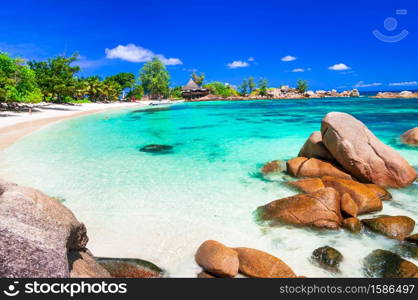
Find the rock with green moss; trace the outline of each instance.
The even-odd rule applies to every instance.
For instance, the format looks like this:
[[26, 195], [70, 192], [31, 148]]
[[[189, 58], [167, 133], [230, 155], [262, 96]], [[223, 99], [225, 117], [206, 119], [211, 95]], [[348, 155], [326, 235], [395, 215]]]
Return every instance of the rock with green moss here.
[[386, 250], [379, 249], [375, 250], [364, 259], [364, 272], [367, 277], [382, 278], [418, 278], [418, 267], [411, 262], [404, 259], [397, 254]]

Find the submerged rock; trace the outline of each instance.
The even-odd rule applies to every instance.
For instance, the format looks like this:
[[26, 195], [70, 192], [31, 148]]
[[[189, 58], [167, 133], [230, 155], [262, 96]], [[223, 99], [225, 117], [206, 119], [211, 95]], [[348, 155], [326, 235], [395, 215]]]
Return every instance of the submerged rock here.
[[263, 175], [268, 175], [280, 173], [286, 171], [286, 163], [282, 161], [278, 160], [273, 161], [269, 162], [263, 166], [261, 171]]
[[343, 255], [337, 250], [334, 248], [328, 246], [324, 246], [313, 251], [312, 255], [312, 259], [322, 267], [326, 269], [331, 271], [336, 272], [338, 271], [339, 265], [343, 259]]
[[68, 258], [71, 278], [111, 278], [111, 274], [98, 263], [96, 261], [90, 252], [86, 251], [70, 251], [68, 254]]
[[379, 249], [375, 250], [364, 259], [364, 272], [367, 277], [388, 278], [418, 278], [418, 267], [414, 264], [404, 259], [400, 256], [392, 252], [385, 250]]
[[118, 278], [160, 278], [164, 276], [164, 271], [157, 266], [150, 262], [138, 259], [124, 258], [106, 258], [100, 257], [96, 258], [97, 262], [113, 277]]
[[317, 131], [313, 132], [305, 143], [302, 147], [298, 155], [299, 157], [314, 158], [320, 159], [323, 160], [330, 162], [335, 162], [335, 160], [332, 156], [330, 152], [327, 150], [322, 141], [322, 136], [320, 131]]
[[160, 154], [172, 152], [173, 146], [167, 145], [151, 144], [145, 146], [140, 149], [141, 152], [156, 153], [160, 153]]
[[322, 181], [325, 186], [333, 188], [338, 191], [341, 195], [348, 194], [355, 203], [357, 204], [358, 210], [357, 212], [359, 215], [382, 210], [383, 207], [381, 199], [378, 197], [375, 191], [371, 189], [366, 185], [353, 180], [349, 180], [327, 176], [322, 177]]
[[340, 198], [338, 192], [331, 188], [325, 188], [314, 193], [308, 194], [301, 194], [274, 201], [257, 209], [257, 213], [262, 220], [271, 221], [274, 223], [281, 223], [305, 226], [310, 226], [318, 228], [337, 229], [341, 227], [342, 217], [340, 211]]
[[307, 179], [302, 179], [300, 180], [287, 182], [287, 186], [288, 185], [297, 189], [305, 193], [313, 193], [325, 188], [325, 187], [321, 179], [317, 178], [309, 178]]
[[257, 278], [292, 278], [296, 277], [295, 273], [293, 272], [291, 268], [280, 259], [265, 252], [259, 250], [248, 248], [233, 248], [238, 253], [239, 261], [239, 271], [243, 274], [250, 277]]
[[343, 228], [344, 228], [353, 233], [360, 233], [363, 227], [362, 223], [361, 222], [358, 218], [353, 217], [351, 218], [344, 219], [342, 224]]
[[67, 253], [71, 250], [76, 251], [84, 249], [88, 240], [85, 226], [76, 219], [72, 212], [58, 201], [35, 189], [19, 186], [0, 179], [0, 251], [1, 255], [0, 262], [0, 277], [30, 277], [34, 278], [47, 277], [70, 277]]
[[415, 221], [409, 217], [403, 216], [380, 216], [375, 218], [369, 219], [363, 219], [362, 222], [366, 227], [376, 232], [384, 235], [390, 238], [399, 240], [403, 240], [407, 236], [412, 233], [415, 227]]
[[401, 135], [401, 139], [403, 143], [411, 145], [418, 146], [418, 127], [416, 127], [407, 131]]
[[404, 158], [393, 149], [383, 143], [361, 122], [349, 114], [337, 112], [331, 112], [322, 120], [321, 131], [323, 142], [325, 146], [342, 167], [359, 180], [366, 183], [374, 183], [380, 186], [385, 187], [401, 188], [408, 186], [416, 179], [417, 175], [415, 171]]
[[223, 277], [234, 277], [238, 274], [239, 266], [239, 261], [237, 252], [230, 248], [216, 241], [208, 240], [201, 245], [197, 251], [195, 257], [196, 262], [207, 272], [216, 276]]
[[293, 159], [292, 159], [287, 162], [287, 170], [290, 175], [296, 177], [314, 177], [331, 176], [339, 178], [348, 179], [352, 179], [352, 177], [348, 174], [331, 163], [314, 158], [309, 159], [305, 157], [298, 157]]

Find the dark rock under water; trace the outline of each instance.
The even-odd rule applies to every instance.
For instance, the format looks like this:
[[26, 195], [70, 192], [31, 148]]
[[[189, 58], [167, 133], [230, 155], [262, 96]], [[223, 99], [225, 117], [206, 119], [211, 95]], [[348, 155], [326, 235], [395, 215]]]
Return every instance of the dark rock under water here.
[[150, 145], [143, 146], [140, 150], [141, 152], [154, 153], [162, 154], [171, 152], [173, 148], [173, 146], [167, 145], [154, 144], [150, 144]]

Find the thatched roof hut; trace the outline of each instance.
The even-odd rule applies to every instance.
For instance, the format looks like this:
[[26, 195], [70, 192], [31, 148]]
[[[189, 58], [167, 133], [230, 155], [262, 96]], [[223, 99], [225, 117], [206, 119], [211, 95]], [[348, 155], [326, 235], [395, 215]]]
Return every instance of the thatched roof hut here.
[[204, 88], [202, 88], [192, 79], [190, 79], [188, 83], [182, 88], [182, 96], [186, 99], [194, 99], [203, 97], [209, 94], [209, 90]]

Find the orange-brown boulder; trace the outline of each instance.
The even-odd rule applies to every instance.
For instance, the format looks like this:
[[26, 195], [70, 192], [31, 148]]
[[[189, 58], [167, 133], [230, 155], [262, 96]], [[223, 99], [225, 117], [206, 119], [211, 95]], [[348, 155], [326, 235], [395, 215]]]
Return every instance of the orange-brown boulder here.
[[403, 143], [411, 145], [418, 146], [418, 127], [416, 127], [407, 131], [401, 135], [401, 139]]
[[331, 176], [339, 178], [352, 179], [352, 177], [348, 174], [332, 164], [331, 163], [314, 158], [297, 157], [288, 161], [287, 166], [288, 173], [292, 176], [297, 177], [314, 177]]
[[415, 227], [415, 221], [409, 217], [403, 216], [380, 216], [375, 218], [369, 219], [363, 219], [362, 222], [366, 227], [376, 232], [384, 235], [390, 238], [400, 240], [404, 240], [407, 236], [411, 234]]
[[325, 188], [314, 193], [308, 194], [301, 194], [274, 201], [264, 206], [258, 208], [259, 215], [262, 220], [271, 221], [274, 223], [281, 223], [304, 226], [309, 226], [318, 228], [337, 229], [341, 227], [342, 218], [340, 208], [340, 198], [338, 192], [331, 188]]
[[343, 228], [344, 228], [353, 233], [360, 233], [363, 227], [362, 223], [361, 222], [358, 218], [353, 217], [351, 218], [344, 219], [342, 224]]
[[305, 193], [312, 193], [320, 190], [324, 188], [326, 188], [325, 187], [320, 178], [308, 178], [306, 179], [302, 179], [300, 180], [287, 182], [288, 185], [297, 189]]
[[100, 257], [96, 258], [97, 262], [105, 269], [109, 272], [112, 277], [117, 278], [160, 278], [164, 276], [164, 271], [154, 264], [150, 262], [144, 260], [132, 258], [112, 258]]
[[382, 202], [375, 192], [365, 185], [356, 181], [337, 178], [328, 176], [324, 176], [322, 180], [325, 186], [333, 188], [338, 191], [340, 195], [349, 194], [354, 201], [358, 207], [358, 215], [382, 210]]
[[327, 150], [322, 141], [322, 136], [320, 131], [317, 131], [313, 132], [305, 143], [302, 147], [298, 155], [300, 157], [315, 158], [331, 162], [335, 162], [335, 160], [332, 156], [330, 152]]
[[214, 276], [213, 275], [203, 271], [201, 272], [197, 275], [197, 278], [208, 279], [209, 279], [218, 278]]
[[343, 212], [347, 215], [352, 217], [356, 217], [358, 213], [358, 207], [355, 201], [351, 198], [350, 194], [346, 193], [344, 193], [341, 198], [341, 211]]
[[207, 272], [216, 276], [223, 277], [235, 277], [238, 273], [239, 265], [238, 254], [232, 249], [216, 241], [208, 240], [203, 243], [199, 248], [195, 256], [196, 262]]
[[382, 187], [402, 188], [410, 185], [417, 177], [416, 171], [412, 167], [402, 156], [393, 149], [383, 143], [361, 122], [349, 114], [337, 112], [330, 112], [322, 121], [321, 129], [322, 139], [325, 146], [342, 167], [357, 179], [366, 183], [374, 183]]
[[385, 189], [375, 184], [367, 184], [365, 185], [373, 191], [374, 191], [377, 196], [383, 201], [387, 201], [392, 199], [392, 195]]
[[280, 259], [265, 252], [259, 250], [248, 248], [233, 248], [238, 253], [239, 261], [239, 271], [243, 274], [250, 277], [259, 278], [292, 278], [296, 277], [295, 273], [293, 272], [291, 268]]

